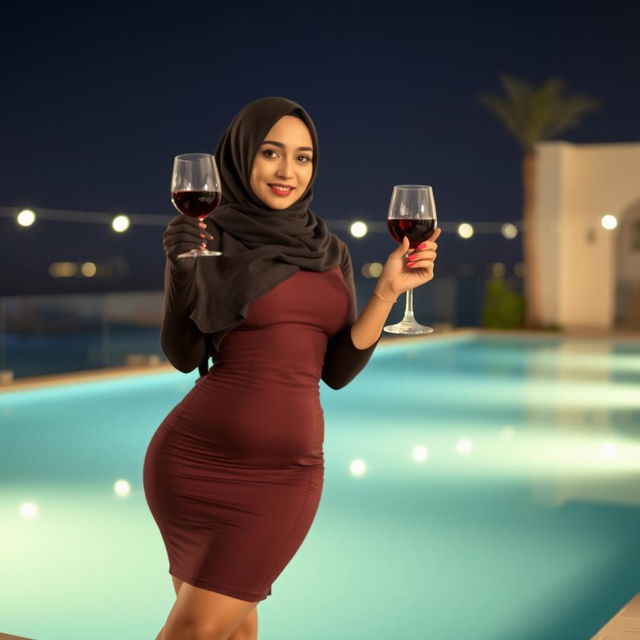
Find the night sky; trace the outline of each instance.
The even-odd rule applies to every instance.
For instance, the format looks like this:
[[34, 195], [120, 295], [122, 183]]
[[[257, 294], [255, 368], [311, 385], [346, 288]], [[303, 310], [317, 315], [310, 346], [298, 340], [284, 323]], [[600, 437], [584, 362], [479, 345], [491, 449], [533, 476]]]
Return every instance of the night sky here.
[[[567, 131], [561, 139], [582, 143], [640, 141], [640, 59], [637, 30], [640, 14], [637, 3], [383, 3], [380, 9], [346, 3], [225, 3], [184, 1], [167, 3], [3, 3], [0, 64], [2, 68], [0, 207], [37, 207], [115, 213], [177, 215], [168, 198], [172, 157], [183, 152], [212, 151], [231, 118], [249, 101], [276, 94], [299, 102], [315, 121], [319, 136], [320, 163], [311, 210], [325, 219], [356, 218], [384, 220], [393, 184], [422, 183], [433, 185], [440, 221], [517, 221], [520, 217], [520, 149], [498, 121], [476, 99], [481, 92], [500, 93], [499, 76], [504, 72], [538, 85], [553, 76], [565, 78], [569, 91], [601, 100], [601, 110], [585, 117], [581, 129]], [[109, 289], [162, 288], [162, 226], [139, 227], [122, 236], [101, 225], [42, 222], [30, 229], [18, 229], [10, 218], [0, 218], [0, 294], [35, 293], [51, 290], [46, 268], [52, 260], [97, 260], [124, 257], [132, 267], [129, 277]], [[438, 267], [451, 274], [460, 261], [517, 263], [521, 258], [519, 242], [481, 234], [465, 242], [450, 232], [439, 239]], [[355, 261], [384, 260], [396, 244], [383, 232], [359, 241], [339, 232], [349, 243]], [[56, 285], [67, 290], [100, 290], [104, 283], [78, 280]]]

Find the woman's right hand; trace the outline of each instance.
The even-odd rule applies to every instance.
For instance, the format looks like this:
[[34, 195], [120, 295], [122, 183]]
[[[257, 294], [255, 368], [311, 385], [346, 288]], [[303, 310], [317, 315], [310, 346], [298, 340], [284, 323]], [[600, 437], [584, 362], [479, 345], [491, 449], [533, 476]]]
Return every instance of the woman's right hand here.
[[197, 219], [180, 214], [171, 220], [163, 233], [162, 243], [168, 260], [176, 271], [185, 273], [194, 269], [196, 258], [178, 258], [177, 256], [192, 249], [202, 249], [206, 247], [206, 242], [214, 237], [206, 231], [206, 224]]

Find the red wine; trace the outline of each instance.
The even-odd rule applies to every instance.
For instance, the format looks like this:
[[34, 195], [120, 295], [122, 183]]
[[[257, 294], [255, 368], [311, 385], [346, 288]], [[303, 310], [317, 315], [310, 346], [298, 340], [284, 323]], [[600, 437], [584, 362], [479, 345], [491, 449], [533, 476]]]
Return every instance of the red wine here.
[[387, 219], [388, 229], [392, 237], [399, 243], [401, 243], [405, 235], [409, 238], [410, 248], [415, 248], [424, 241], [428, 240], [435, 231], [436, 227], [436, 220], [434, 219], [393, 218]]
[[207, 216], [219, 205], [221, 198], [221, 191], [176, 191], [172, 193], [172, 200], [177, 209], [183, 214], [191, 217], [202, 218]]

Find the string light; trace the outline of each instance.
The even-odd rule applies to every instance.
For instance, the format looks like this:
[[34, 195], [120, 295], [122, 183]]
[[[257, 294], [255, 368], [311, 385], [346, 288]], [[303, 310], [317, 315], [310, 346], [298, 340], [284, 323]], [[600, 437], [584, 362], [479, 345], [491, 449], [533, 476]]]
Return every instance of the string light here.
[[[31, 209], [20, 210], [16, 207], [0, 207], [0, 217], [13, 217], [20, 226], [30, 226], [40, 220], [59, 222], [90, 224], [100, 224], [111, 227], [121, 233], [133, 227], [144, 226], [166, 227], [172, 216], [155, 214], [113, 214], [100, 212], [39, 208], [35, 211]], [[437, 223], [444, 233], [459, 233], [461, 226], [464, 234], [471, 230], [470, 237], [476, 234], [499, 234], [508, 239], [516, 238], [522, 226], [521, 222], [508, 223], [498, 222], [474, 222], [473, 224], [452, 220]], [[344, 231], [358, 239], [366, 237], [370, 233], [390, 234], [384, 214], [381, 219], [364, 221], [345, 218], [330, 219], [322, 218], [329, 228], [336, 231]]]
[[[103, 212], [77, 211], [38, 208], [37, 213], [30, 209], [19, 210], [15, 207], [0, 207], [0, 217], [13, 217], [20, 226], [32, 226], [36, 220], [48, 220], [57, 222], [102, 224], [110, 227], [119, 234], [124, 233], [133, 227], [146, 226], [166, 227], [172, 216], [153, 214], [121, 214], [115, 215]], [[454, 233], [463, 239], [468, 240], [477, 234], [490, 235], [500, 235], [509, 241], [518, 236], [523, 225], [521, 221], [511, 223], [482, 221], [473, 223], [453, 221], [439, 222], [438, 227], [445, 233]], [[95, 276], [106, 278], [124, 276], [128, 271], [128, 265], [95, 264], [91, 262], [79, 263], [55, 262], [50, 265], [49, 272], [52, 277], [61, 278], [91, 278]], [[389, 235], [386, 217], [368, 221], [343, 218], [330, 219], [322, 218], [328, 227], [334, 231], [342, 231], [348, 233], [355, 239], [365, 238], [370, 232]], [[360, 271], [363, 277], [368, 279], [380, 277], [383, 265], [378, 262], [362, 264]], [[478, 273], [478, 265], [463, 263], [456, 267], [457, 277], [476, 277]], [[499, 277], [506, 277], [506, 266], [502, 263], [489, 264], [489, 273]], [[606, 228], [615, 228], [617, 221], [613, 215], [602, 217], [602, 225]], [[518, 262], [513, 269], [514, 276], [521, 278], [524, 276], [524, 264]]]
[[468, 223], [463, 223], [458, 226], [458, 235], [463, 238], [467, 239], [471, 238], [474, 234], [474, 229], [472, 225]]
[[368, 232], [368, 228], [366, 223], [362, 221], [357, 221], [352, 223], [350, 227], [350, 231], [351, 235], [357, 238], [361, 238], [365, 236]]
[[118, 215], [113, 219], [112, 224], [112, 228], [117, 232], [123, 232], [127, 230], [130, 226], [130, 221], [127, 215]]
[[[154, 226], [165, 227], [171, 219], [171, 215], [145, 214], [121, 214], [115, 215], [103, 212], [78, 211], [38, 208], [37, 213], [32, 209], [20, 209], [16, 207], [0, 207], [0, 217], [13, 217], [21, 227], [32, 227], [37, 220], [47, 220], [59, 222], [84, 223], [110, 225], [117, 233], [122, 233], [134, 226]], [[445, 233], [456, 232], [462, 239], [469, 239], [478, 234], [498, 234], [509, 241], [519, 236], [523, 226], [521, 221], [507, 223], [484, 221], [471, 223], [454, 221], [438, 222], [438, 227]], [[381, 219], [368, 221], [343, 218], [334, 219], [322, 218], [329, 228], [338, 231], [346, 231], [353, 237], [358, 239], [366, 237], [369, 232], [389, 234], [385, 217]], [[601, 216], [600, 223], [604, 229], [611, 230], [618, 228], [618, 219], [613, 213]]]
[[17, 216], [17, 223], [21, 226], [27, 227], [32, 225], [35, 220], [35, 215], [33, 211], [28, 209], [24, 209]]
[[507, 239], [514, 239], [518, 234], [518, 229], [515, 224], [507, 223], [502, 225], [501, 230], [502, 235]]

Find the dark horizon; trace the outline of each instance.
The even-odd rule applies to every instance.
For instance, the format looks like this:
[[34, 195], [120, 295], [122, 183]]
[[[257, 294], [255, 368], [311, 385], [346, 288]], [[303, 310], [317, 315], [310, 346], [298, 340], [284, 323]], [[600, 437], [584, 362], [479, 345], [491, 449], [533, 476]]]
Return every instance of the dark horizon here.
[[[433, 185], [440, 221], [518, 221], [521, 209], [520, 148], [490, 112], [477, 101], [481, 93], [500, 93], [499, 74], [507, 73], [537, 85], [554, 76], [566, 79], [568, 92], [600, 99], [601, 109], [584, 117], [582, 128], [569, 130], [560, 139], [581, 144], [640, 141], [638, 63], [635, 28], [640, 14], [638, 6], [579, 3], [539, 5], [534, 12], [509, 5], [412, 7], [394, 3], [394, 13], [341, 7], [339, 15], [315, 6], [293, 6], [277, 13], [264, 4], [242, 9], [199, 2], [143, 4], [32, 6], [8, 2], [1, 48], [5, 86], [12, 89], [0, 106], [4, 126], [0, 182], [0, 206], [152, 214], [177, 216], [168, 198], [172, 156], [185, 152], [213, 150], [226, 125], [244, 104], [260, 97], [279, 94], [302, 104], [314, 120], [319, 134], [319, 166], [311, 209], [322, 218], [384, 220], [392, 184], [425, 183]], [[31, 229], [17, 229], [12, 220], [0, 217], [2, 290], [15, 289], [12, 274], [19, 271], [26, 293], [42, 287], [43, 269], [53, 260], [92, 261], [122, 255], [131, 265], [134, 286], [162, 287], [161, 227], [140, 227], [118, 237], [100, 226], [39, 222]], [[520, 242], [479, 234], [467, 242], [448, 232], [440, 239], [439, 266], [452, 268], [461, 261], [514, 263], [520, 260]], [[395, 245], [389, 236], [374, 233], [361, 242], [344, 236], [357, 260], [383, 261]]]

